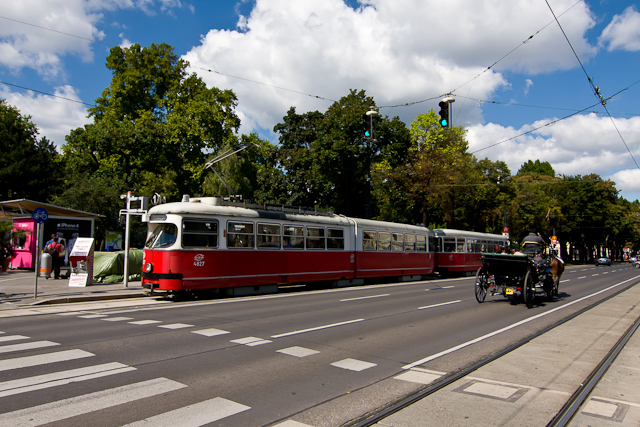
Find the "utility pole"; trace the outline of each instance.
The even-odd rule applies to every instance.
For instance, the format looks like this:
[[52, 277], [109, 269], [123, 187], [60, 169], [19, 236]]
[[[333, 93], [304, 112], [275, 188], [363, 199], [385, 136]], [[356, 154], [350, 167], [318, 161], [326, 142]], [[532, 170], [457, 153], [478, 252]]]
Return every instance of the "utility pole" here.
[[[368, 111], [365, 114], [365, 138], [367, 149], [367, 173], [366, 177], [365, 200], [365, 219], [371, 219], [371, 179], [370, 174], [371, 152], [371, 142], [375, 141], [374, 133], [373, 118], [379, 114], [375, 109], [375, 106], [370, 106]], [[367, 130], [367, 125], [369, 126]]]

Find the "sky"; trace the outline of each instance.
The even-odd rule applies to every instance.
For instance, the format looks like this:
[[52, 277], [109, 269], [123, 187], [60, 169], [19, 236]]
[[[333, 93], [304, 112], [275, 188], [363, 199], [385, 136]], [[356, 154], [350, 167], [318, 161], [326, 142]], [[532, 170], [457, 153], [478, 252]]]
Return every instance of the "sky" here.
[[640, 11], [634, 0], [143, 0], [22, 0], [0, 2], [0, 97], [32, 119], [41, 134], [61, 147], [70, 131], [91, 122], [86, 112], [112, 80], [104, 61], [111, 47], [168, 42], [208, 86], [233, 90], [239, 100], [236, 112], [241, 119], [240, 133], [256, 132], [276, 145], [279, 137], [272, 130], [293, 106], [298, 114], [316, 110], [322, 112], [354, 88], [374, 98], [381, 115], [399, 117], [408, 125], [419, 115], [435, 109], [443, 96], [452, 96], [453, 125], [466, 127], [470, 152], [480, 159], [504, 160], [514, 175], [528, 160], [549, 162], [557, 174], [573, 176], [595, 174], [615, 182], [621, 196], [631, 201], [640, 199]]

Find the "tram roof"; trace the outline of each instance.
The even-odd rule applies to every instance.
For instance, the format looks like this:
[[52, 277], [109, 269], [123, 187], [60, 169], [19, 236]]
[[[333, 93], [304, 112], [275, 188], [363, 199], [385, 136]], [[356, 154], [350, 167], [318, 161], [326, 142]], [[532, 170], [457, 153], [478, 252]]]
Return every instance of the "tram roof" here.
[[468, 231], [453, 229], [434, 229], [436, 236], [441, 237], [449, 236], [450, 237], [469, 237], [481, 239], [507, 240], [507, 238], [501, 235], [495, 234], [476, 232], [472, 231]]

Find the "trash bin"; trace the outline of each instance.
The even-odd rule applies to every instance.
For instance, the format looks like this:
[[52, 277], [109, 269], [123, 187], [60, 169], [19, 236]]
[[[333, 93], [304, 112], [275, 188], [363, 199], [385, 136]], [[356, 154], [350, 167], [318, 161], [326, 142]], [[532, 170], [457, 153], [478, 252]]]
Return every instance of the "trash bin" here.
[[39, 276], [41, 277], [50, 278], [51, 273], [52, 269], [52, 256], [47, 253], [43, 252], [41, 255], [40, 262], [40, 267]]

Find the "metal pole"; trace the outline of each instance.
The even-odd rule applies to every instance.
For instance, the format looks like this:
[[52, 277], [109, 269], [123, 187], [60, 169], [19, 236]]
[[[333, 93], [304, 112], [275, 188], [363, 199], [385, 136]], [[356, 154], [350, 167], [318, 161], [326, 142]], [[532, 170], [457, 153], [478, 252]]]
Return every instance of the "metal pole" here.
[[129, 214], [130, 205], [131, 191], [128, 191], [126, 198], [127, 202], [126, 205], [127, 211], [126, 215], [125, 236], [125, 243], [124, 266], [124, 270], [123, 283], [125, 288], [128, 287], [128, 276], [129, 254], [129, 246], [130, 212]]
[[40, 267], [40, 251], [41, 251], [40, 247], [41, 233], [43, 232], [40, 221], [38, 222], [36, 232], [36, 259], [35, 270], [34, 293], [34, 299], [38, 298], [37, 297], [37, 289], [38, 279]]

